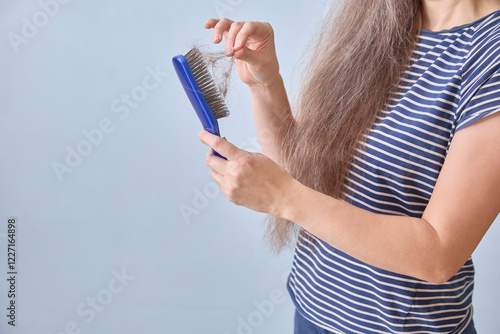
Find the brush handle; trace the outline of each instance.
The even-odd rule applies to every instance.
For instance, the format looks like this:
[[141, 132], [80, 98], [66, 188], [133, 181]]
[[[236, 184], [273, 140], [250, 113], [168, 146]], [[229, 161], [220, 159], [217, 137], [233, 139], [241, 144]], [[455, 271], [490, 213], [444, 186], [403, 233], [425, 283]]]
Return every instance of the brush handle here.
[[[220, 137], [218, 122], [213, 113], [208, 105], [184, 56], [180, 55], [173, 58], [172, 61], [178, 77], [197, 115], [201, 122], [204, 129], [209, 132]], [[228, 160], [214, 150], [213, 150], [216, 155], [226, 160]]]

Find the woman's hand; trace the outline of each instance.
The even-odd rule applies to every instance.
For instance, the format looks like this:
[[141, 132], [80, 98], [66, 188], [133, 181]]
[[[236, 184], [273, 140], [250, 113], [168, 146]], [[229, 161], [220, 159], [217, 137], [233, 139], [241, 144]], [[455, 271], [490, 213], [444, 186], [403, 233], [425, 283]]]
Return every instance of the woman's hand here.
[[213, 42], [216, 44], [221, 43], [223, 36], [226, 41], [225, 51], [227, 56], [234, 56], [234, 61], [237, 72], [241, 80], [249, 86], [258, 85], [269, 85], [279, 78], [279, 66], [276, 54], [274, 40], [274, 33], [270, 24], [262, 22], [235, 22], [225, 18], [223, 19], [209, 19], [205, 24], [205, 28], [209, 29], [213, 28]]
[[266, 156], [259, 153], [251, 153], [240, 149], [225, 140], [204, 130], [199, 133], [200, 141], [212, 148], [229, 160], [225, 160], [215, 155], [211, 148], [206, 157], [206, 163], [211, 169], [210, 176], [218, 183], [223, 194], [230, 201], [238, 205], [244, 206], [255, 211], [281, 216], [293, 196], [295, 187], [301, 185], [289, 173]]

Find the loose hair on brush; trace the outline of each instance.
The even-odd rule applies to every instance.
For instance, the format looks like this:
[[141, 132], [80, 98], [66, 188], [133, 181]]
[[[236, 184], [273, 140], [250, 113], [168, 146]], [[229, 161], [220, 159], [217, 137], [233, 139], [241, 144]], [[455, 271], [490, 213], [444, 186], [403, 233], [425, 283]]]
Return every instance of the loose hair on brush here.
[[[295, 120], [291, 125], [283, 142], [281, 161], [294, 178], [310, 188], [338, 199], [345, 199], [344, 183], [354, 157], [363, 147], [363, 139], [395, 90], [409, 62], [422, 21], [422, 9], [420, 0], [344, 0], [331, 6], [308, 53], [300, 82], [300, 89], [294, 106]], [[272, 249], [277, 253], [288, 246], [294, 246], [298, 234], [301, 230], [294, 223], [283, 218], [270, 215], [268, 219], [266, 237]]]
[[234, 57], [227, 57], [224, 50], [220, 51], [214, 51], [205, 46], [198, 44], [194, 44], [190, 52], [199, 54], [199, 57], [203, 59], [204, 66], [212, 78], [217, 88], [218, 92], [223, 99], [227, 97], [230, 87], [232, 74], [234, 65]]

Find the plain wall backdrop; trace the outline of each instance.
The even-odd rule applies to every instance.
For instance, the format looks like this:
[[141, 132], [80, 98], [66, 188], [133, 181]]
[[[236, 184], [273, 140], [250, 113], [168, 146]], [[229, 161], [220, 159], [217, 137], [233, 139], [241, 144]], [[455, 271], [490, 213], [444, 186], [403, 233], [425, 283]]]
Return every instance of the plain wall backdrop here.
[[[204, 160], [207, 148], [196, 139], [201, 127], [176, 77], [171, 64], [172, 57], [187, 52], [193, 43], [211, 45], [211, 32], [202, 28], [207, 18], [224, 16], [239, 20], [269, 21], [274, 26], [281, 69], [291, 99], [296, 95], [299, 62], [329, 1], [199, 0], [190, 1], [116, 0], [5, 0], [0, 2], [0, 311], [0, 333], [72, 333], [271, 334], [292, 332], [293, 308], [284, 283], [292, 261], [292, 252], [272, 257], [262, 240], [265, 216], [234, 205], [225, 199], [209, 176]], [[497, 220], [474, 255], [476, 266], [475, 319], [479, 333], [500, 333], [497, 300], [500, 296], [500, 270], [498, 266], [500, 228]], [[252, 151], [259, 150], [247, 88], [235, 75], [229, 97], [231, 116], [221, 122], [221, 133], [234, 144]], [[16, 327], [8, 325], [8, 313], [7, 219], [16, 218]]]

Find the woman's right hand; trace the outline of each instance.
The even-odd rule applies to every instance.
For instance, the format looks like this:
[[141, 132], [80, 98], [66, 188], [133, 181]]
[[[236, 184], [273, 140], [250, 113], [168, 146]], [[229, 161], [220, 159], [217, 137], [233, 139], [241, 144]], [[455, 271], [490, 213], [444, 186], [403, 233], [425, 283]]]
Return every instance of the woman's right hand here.
[[213, 42], [216, 44], [220, 43], [224, 37], [226, 41], [225, 51], [227, 56], [234, 56], [234, 61], [237, 72], [241, 80], [249, 86], [266, 86], [271, 84], [279, 77], [279, 66], [276, 54], [274, 40], [274, 33], [270, 24], [262, 22], [235, 22], [226, 18], [221, 19], [209, 19], [205, 24], [206, 29], [213, 29]]

